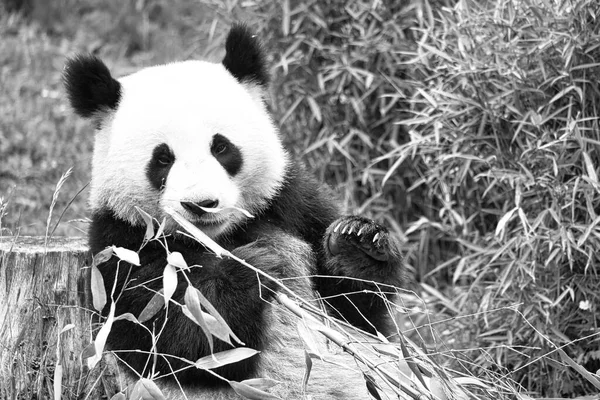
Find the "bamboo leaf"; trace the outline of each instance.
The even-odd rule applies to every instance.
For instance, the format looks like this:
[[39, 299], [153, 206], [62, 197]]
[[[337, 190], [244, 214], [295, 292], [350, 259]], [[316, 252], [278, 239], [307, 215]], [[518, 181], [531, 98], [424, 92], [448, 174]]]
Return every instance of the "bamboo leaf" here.
[[230, 344], [230, 337], [234, 339], [239, 345], [245, 345], [235, 334], [224, 319], [211, 303], [200, 291], [194, 288], [197, 298], [201, 305], [210, 315], [211, 319], [206, 319], [208, 327], [213, 334], [220, 339]]
[[141, 215], [143, 220], [146, 225], [145, 240], [147, 241], [151, 240], [154, 236], [154, 227], [153, 220], [152, 216], [147, 213], [139, 207], [135, 206], [135, 208], [140, 215]]
[[368, 392], [374, 399], [378, 400], [382, 400], [378, 390], [378, 386], [374, 379], [369, 373], [363, 372], [363, 377], [364, 377]]
[[154, 382], [150, 380], [145, 378], [141, 378], [135, 385], [130, 396], [130, 400], [166, 400], [166, 398], [158, 387]]
[[212, 369], [239, 362], [259, 354], [259, 351], [245, 347], [241, 347], [216, 353], [200, 358], [195, 362], [195, 366], [200, 369]]
[[92, 342], [89, 344], [82, 350], [81, 357], [82, 360], [86, 360], [96, 354], [95, 349], [95, 344], [96, 343]]
[[166, 220], [164, 217], [158, 228], [156, 234], [154, 238], [157, 239], [163, 236], [163, 233], [166, 226]]
[[308, 103], [313, 116], [318, 122], [322, 122], [322, 117], [320, 108], [317, 103], [313, 97], [307, 96], [306, 99]]
[[115, 302], [111, 303], [109, 314], [106, 320], [100, 329], [94, 341], [95, 353], [93, 356], [87, 359], [87, 364], [89, 369], [93, 369], [100, 360], [102, 356], [107, 339], [112, 327], [114, 319], [115, 309]]
[[576, 362], [564, 352], [561, 348], [557, 348], [557, 352], [558, 352], [562, 360], [573, 368], [584, 378], [593, 385], [596, 389], [600, 389], [600, 379], [595, 375], [586, 370], [583, 366], [580, 365]]
[[136, 317], [131, 313], [124, 313], [114, 318], [116, 319], [114, 319], [115, 322], [121, 320], [127, 320], [134, 323], [140, 323]]
[[140, 314], [137, 319], [140, 323], [144, 323], [152, 318], [164, 307], [165, 303], [163, 294], [164, 290], [160, 289], [159, 291], [154, 294], [154, 295], [145, 307]]
[[139, 255], [135, 252], [131, 250], [120, 247], [112, 246], [113, 251], [116, 256], [120, 259], [134, 265], [139, 266], [140, 262]]
[[499, 221], [496, 228], [495, 232], [495, 236], [501, 238], [502, 238], [505, 231], [506, 225], [509, 222], [513, 215], [518, 209], [518, 207], [515, 207], [506, 213]]
[[595, 183], [595, 184], [599, 184], [598, 177], [596, 171], [596, 169], [588, 153], [584, 151], [582, 154], [584, 159], [585, 167], [586, 165], [586, 170], [591, 181]]
[[600, 216], [599, 216], [595, 218], [595, 219], [592, 223], [588, 225], [584, 233], [579, 239], [577, 242], [577, 247], [582, 247], [587, 240], [588, 240], [589, 236], [596, 227], [600, 222]]
[[230, 381], [228, 382], [235, 392], [245, 398], [253, 400], [269, 400], [282, 399], [279, 397], [255, 388], [236, 381]]
[[209, 328], [203, 315], [204, 314], [201, 308], [200, 302], [198, 298], [198, 291], [194, 288], [192, 286], [188, 286], [185, 293], [184, 299], [186, 307], [189, 313], [193, 318], [192, 319], [196, 324], [200, 326], [205, 335], [207, 339], [211, 354], [213, 351], [213, 339], [212, 334]]
[[418, 366], [409, 352], [402, 336], [400, 336], [400, 342], [399, 342], [402, 354], [410, 369], [424, 387], [427, 387], [423, 376]]
[[93, 256], [92, 267], [96, 267], [101, 264], [111, 259], [114, 253], [113, 251], [113, 247], [108, 247]]
[[178, 280], [177, 276], [177, 272], [174, 266], [170, 263], [165, 266], [163, 273], [164, 304], [167, 308], [169, 303], [171, 299], [177, 288]]
[[181, 253], [177, 252], [173, 252], [168, 254], [167, 258], [167, 262], [175, 267], [185, 270], [188, 270], [189, 268]]
[[261, 390], [266, 390], [277, 385], [282, 383], [278, 381], [273, 379], [267, 378], [255, 378], [253, 379], [248, 379], [241, 382], [241, 383], [255, 388]]
[[91, 287], [92, 299], [93, 307], [99, 312], [101, 312], [106, 304], [107, 298], [103, 277], [99, 270], [96, 266], [92, 265], [91, 270]]

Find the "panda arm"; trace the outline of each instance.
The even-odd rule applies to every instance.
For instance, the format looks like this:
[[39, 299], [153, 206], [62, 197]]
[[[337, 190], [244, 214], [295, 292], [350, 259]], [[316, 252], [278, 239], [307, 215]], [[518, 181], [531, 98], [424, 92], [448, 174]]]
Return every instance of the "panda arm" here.
[[[390, 305], [394, 300], [397, 288], [402, 286], [404, 279], [401, 254], [399, 244], [386, 228], [369, 219], [357, 216], [345, 216], [337, 219], [325, 230], [319, 252], [319, 264], [321, 276], [316, 279], [318, 290], [338, 316], [359, 327], [371, 332], [375, 330], [388, 335], [391, 331], [389, 312]], [[342, 280], [338, 277], [349, 277]]]
[[[382, 332], [387, 331], [389, 301], [393, 299], [393, 286], [400, 286], [402, 280], [402, 262], [398, 244], [384, 227], [368, 219], [352, 216], [342, 216], [336, 197], [330, 189], [312, 177], [301, 164], [295, 163], [289, 168], [286, 184], [272, 203], [271, 213], [281, 228], [287, 231], [296, 232], [305, 240], [311, 244], [317, 257], [315, 287], [319, 293], [329, 304], [337, 316], [356, 326], [372, 331], [376, 329]], [[391, 286], [378, 285], [372, 282]]]

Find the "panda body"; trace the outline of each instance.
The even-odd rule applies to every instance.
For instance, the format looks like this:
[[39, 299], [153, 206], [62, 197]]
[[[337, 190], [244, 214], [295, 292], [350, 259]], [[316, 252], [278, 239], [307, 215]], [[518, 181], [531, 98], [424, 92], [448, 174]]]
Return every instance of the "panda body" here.
[[[188, 61], [147, 68], [116, 81], [103, 63], [93, 56], [78, 56], [68, 61], [64, 75], [69, 100], [77, 113], [96, 122], [90, 201], [92, 216], [89, 238], [91, 250], [95, 253], [113, 245], [140, 251], [140, 267], [120, 265], [114, 258], [99, 267], [109, 294], [115, 281], [116, 315], [130, 312], [137, 316], [162, 286], [162, 275], [168, 252], [180, 252], [189, 266], [188, 279], [214, 306], [245, 345], [262, 351], [258, 356], [213, 370], [226, 379], [239, 380], [266, 375], [284, 382], [284, 386], [274, 391], [284, 398], [300, 398], [305, 355], [296, 331], [296, 320], [271, 301], [278, 288], [271, 280], [259, 279], [255, 273], [230, 259], [218, 259], [202, 246], [177, 232], [178, 226], [169, 216], [170, 210], [178, 212], [229, 251], [276, 278], [307, 299], [316, 299], [315, 289], [327, 300], [335, 314], [364, 329], [388, 333], [388, 303], [394, 296], [377, 294], [375, 282], [397, 286], [401, 284], [401, 260], [397, 246], [384, 228], [364, 218], [342, 216], [331, 190], [316, 180], [287, 153], [264, 103], [268, 76], [260, 44], [244, 25], [234, 25], [227, 38], [225, 58], [220, 65], [201, 61]], [[211, 353], [203, 331], [175, 306], [144, 324], [152, 330], [163, 327], [156, 344], [157, 352], [166, 356], [149, 357], [153, 342], [146, 329], [125, 320], [116, 321], [106, 344], [138, 374], [146, 376], [153, 370], [166, 377], [176, 371], [177, 382], [160, 379], [169, 398], [177, 398], [182, 383], [191, 399], [238, 398], [232, 391], [211, 373], [191, 367], [180, 359], [194, 361]], [[316, 398], [367, 398], [362, 373], [321, 367], [321, 374], [312, 373], [308, 391]], [[145, 226], [137, 207], [165, 223], [166, 241], [143, 242]], [[183, 305], [187, 281], [181, 278], [172, 299]], [[230, 344], [214, 339], [214, 352], [231, 349]], [[252, 219], [239, 211], [240, 207], [253, 215]], [[219, 208], [219, 213], [206, 212], [206, 208]]]

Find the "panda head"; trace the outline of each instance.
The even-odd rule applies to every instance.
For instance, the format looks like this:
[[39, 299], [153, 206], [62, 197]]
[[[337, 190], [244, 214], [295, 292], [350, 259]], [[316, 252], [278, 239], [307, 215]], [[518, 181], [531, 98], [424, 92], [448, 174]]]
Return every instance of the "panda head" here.
[[[239, 207], [253, 214], [260, 213], [282, 186], [288, 159], [277, 130], [272, 122], [263, 100], [268, 84], [268, 76], [260, 44], [244, 25], [234, 25], [226, 40], [226, 54], [221, 64], [198, 61], [187, 61], [147, 68], [118, 80], [112, 77], [107, 67], [97, 58], [90, 55], [74, 57], [66, 63], [64, 78], [69, 100], [76, 113], [95, 122], [97, 127], [94, 146], [90, 203], [93, 213], [106, 210], [134, 225], [142, 225], [142, 220], [136, 206], [160, 220], [167, 218], [167, 229], [173, 231], [175, 223], [169, 219], [166, 210], [176, 210], [214, 239], [242, 222], [246, 217], [231, 207]], [[199, 206], [210, 208], [218, 207], [225, 210], [217, 213], [205, 213]]]

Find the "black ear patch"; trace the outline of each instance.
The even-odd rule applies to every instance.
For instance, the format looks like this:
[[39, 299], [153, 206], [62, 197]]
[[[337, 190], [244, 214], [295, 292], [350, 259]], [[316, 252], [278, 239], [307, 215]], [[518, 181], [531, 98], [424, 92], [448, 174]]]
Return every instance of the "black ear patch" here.
[[234, 24], [231, 29], [227, 37], [225, 46], [226, 54], [222, 62], [225, 67], [240, 83], [250, 81], [266, 87], [269, 82], [269, 78], [261, 43], [245, 24]]
[[105, 64], [98, 58], [90, 54], [86, 55], [78, 55], [67, 60], [63, 74], [63, 78], [70, 103], [77, 114], [85, 118], [89, 118], [99, 111], [105, 111], [108, 109], [116, 109], [121, 98], [121, 86], [119, 82], [113, 78]]

